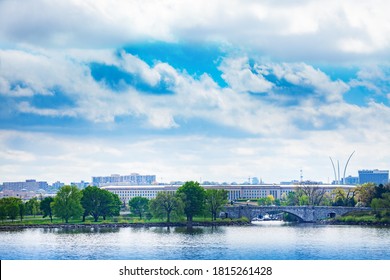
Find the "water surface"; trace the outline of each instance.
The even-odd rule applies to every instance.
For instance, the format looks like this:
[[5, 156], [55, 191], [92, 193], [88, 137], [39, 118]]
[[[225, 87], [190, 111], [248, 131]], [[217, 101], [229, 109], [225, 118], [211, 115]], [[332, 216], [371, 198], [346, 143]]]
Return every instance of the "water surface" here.
[[13, 259], [61, 260], [66, 259], [107, 260], [122, 259], [155, 260], [153, 259], [170, 260], [178, 259], [183, 260], [222, 260], [227, 259], [260, 260], [264, 259], [275, 260], [365, 260], [390, 259], [390, 228], [351, 226], [319, 225], [308, 224], [294, 225], [288, 225], [275, 222], [266, 223], [262, 222], [254, 226], [244, 227], [196, 227], [190, 230], [184, 227], [170, 228], [134, 228], [66, 230], [62, 229], [26, 229], [14, 231], [0, 231], [0, 259]]

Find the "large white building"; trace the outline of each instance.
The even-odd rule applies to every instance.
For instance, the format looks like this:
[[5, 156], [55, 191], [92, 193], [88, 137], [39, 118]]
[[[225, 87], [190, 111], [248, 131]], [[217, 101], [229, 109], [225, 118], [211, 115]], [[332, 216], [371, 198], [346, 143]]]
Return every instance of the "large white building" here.
[[129, 175], [125, 175], [113, 174], [110, 176], [100, 176], [92, 177], [92, 185], [95, 186], [101, 187], [102, 186], [111, 186], [118, 185], [116, 186], [135, 185], [150, 185], [155, 183], [156, 181], [156, 175], [141, 175], [137, 173], [132, 173]]
[[[271, 194], [276, 199], [281, 199], [285, 193], [285, 195], [296, 190], [300, 185], [268, 185], [264, 184], [262, 185], [202, 185], [206, 189], [223, 189], [228, 191], [228, 200], [233, 201], [239, 199], [257, 199], [266, 197]], [[122, 201], [127, 204], [128, 201], [134, 197], [144, 197], [150, 199], [156, 198], [157, 193], [164, 191], [174, 193], [182, 185], [167, 185], [145, 186], [117, 186], [105, 186], [101, 189], [105, 189], [115, 194], [117, 194]], [[334, 189], [341, 188], [347, 191], [355, 187], [352, 185], [312, 185], [311, 187], [320, 189], [330, 194], [331, 194]]]

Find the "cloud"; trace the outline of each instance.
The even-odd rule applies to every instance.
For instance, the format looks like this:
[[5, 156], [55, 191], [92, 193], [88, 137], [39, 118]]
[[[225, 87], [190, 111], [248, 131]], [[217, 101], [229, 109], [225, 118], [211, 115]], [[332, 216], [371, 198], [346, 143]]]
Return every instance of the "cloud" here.
[[[142, 122], [145, 127], [164, 129], [178, 129], [182, 123], [190, 125], [194, 120], [200, 119], [207, 123], [239, 130], [258, 135], [295, 135], [299, 129], [328, 129], [344, 125], [351, 117], [342, 107], [349, 108], [342, 97], [351, 87], [364, 82], [367, 87], [369, 81], [373, 86], [378, 85], [376, 76], [382, 80], [386, 77], [381, 71], [366, 73], [360, 70], [356, 81], [352, 81], [348, 84], [339, 79], [333, 80], [321, 70], [305, 63], [289, 63], [263, 62], [259, 59], [251, 59], [247, 56], [228, 56], [222, 59], [218, 67], [222, 72], [222, 77], [227, 81], [227, 86], [220, 86], [206, 72], [199, 76], [191, 76], [184, 70], [177, 70], [167, 63], [158, 61], [150, 65], [138, 57], [122, 51], [107, 50], [103, 51], [73, 50], [63, 52], [53, 51], [1, 50], [3, 70], [0, 74], [1, 93], [18, 105], [14, 109], [21, 113], [49, 117], [65, 117], [86, 120], [93, 123], [116, 123], [119, 118], [131, 118]], [[122, 80], [122, 88], [118, 90], [108, 85], [109, 74], [103, 79], [98, 80], [93, 77], [91, 70], [91, 63], [99, 63], [110, 66], [134, 78], [136, 82], [130, 83]], [[36, 102], [36, 96], [42, 96], [41, 100], [58, 100], [55, 107], [49, 102]], [[169, 94], [158, 93], [162, 84]], [[12, 84], [23, 85], [23, 95], [17, 85], [11, 89]], [[294, 104], [286, 108], [286, 100], [293, 100]], [[61, 103], [60, 94], [64, 96], [65, 102]], [[30, 72], [25, 69], [35, 69]], [[329, 109], [334, 102], [334, 108]], [[147, 84], [147, 88], [140, 85]]]
[[280, 64], [271, 64], [264, 67], [267, 68], [280, 80], [284, 79], [286, 81], [294, 85], [305, 87], [309, 87], [313, 92], [325, 97], [327, 101], [338, 101], [342, 100], [342, 94], [349, 90], [349, 86], [344, 82], [340, 80], [332, 81], [325, 73], [318, 69], [314, 69], [313, 66], [308, 65], [304, 63], [282, 63]]
[[53, 3], [43, 0], [17, 2], [0, 1], [0, 38], [4, 45], [19, 46], [24, 44], [42, 47], [61, 48], [117, 48], [127, 44], [143, 41], [153, 41], [176, 42], [184, 41], [203, 42], [215, 42], [244, 47], [275, 57], [294, 60], [313, 59], [322, 61], [355, 59], [357, 54], [361, 55], [360, 60], [367, 58], [388, 56], [390, 41], [390, 21], [387, 13], [389, 5], [387, 0], [376, 0], [368, 2], [342, 1], [333, 0], [320, 3], [316, 0], [287, 2], [247, 0], [243, 2], [238, 0], [192, 1], [157, 0], [148, 2], [136, 0], [117, 0], [114, 5], [108, 1], [100, 0], [68, 1], [64, 0]]
[[248, 57], [242, 57], [240, 58], [230, 58], [224, 59], [219, 68], [223, 72], [222, 77], [229, 85], [233, 90], [240, 92], [246, 92], [261, 93], [268, 92], [272, 88], [273, 84], [265, 79], [260, 73], [254, 73], [249, 64]]

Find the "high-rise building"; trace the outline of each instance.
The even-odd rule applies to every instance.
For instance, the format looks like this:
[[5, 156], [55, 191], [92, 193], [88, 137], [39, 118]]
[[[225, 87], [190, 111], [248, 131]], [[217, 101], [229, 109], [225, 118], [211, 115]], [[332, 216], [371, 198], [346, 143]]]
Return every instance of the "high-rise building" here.
[[360, 170], [358, 171], [359, 177], [359, 184], [370, 183], [381, 184], [385, 184], [389, 182], [389, 170], [381, 170], [375, 169], [373, 170]]
[[141, 175], [137, 173], [133, 173], [129, 175], [124, 175], [122, 176], [118, 174], [113, 174], [110, 176], [106, 176], [92, 177], [92, 185], [94, 186], [119, 185], [151, 185], [155, 183], [156, 181], [156, 175]]

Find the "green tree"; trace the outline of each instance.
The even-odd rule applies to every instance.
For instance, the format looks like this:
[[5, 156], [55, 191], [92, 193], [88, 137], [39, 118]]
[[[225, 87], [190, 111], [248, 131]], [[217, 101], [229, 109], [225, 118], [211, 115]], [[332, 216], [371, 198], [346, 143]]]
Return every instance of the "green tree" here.
[[6, 212], [8, 217], [13, 221], [20, 215], [20, 204], [23, 204], [22, 200], [20, 198], [12, 197], [8, 197], [6, 198], [2, 198], [4, 199], [5, 209]]
[[326, 193], [326, 192], [325, 188], [321, 188], [320, 186], [314, 186], [302, 184], [297, 189], [296, 193], [299, 203], [299, 205], [312, 205], [316, 206], [321, 205]]
[[171, 192], [158, 192], [155, 199], [152, 199], [149, 203], [149, 208], [154, 217], [161, 218], [166, 218], [167, 223], [171, 222], [171, 219], [174, 218], [180, 217], [183, 213], [184, 206], [183, 202], [179, 196], [177, 196]]
[[207, 210], [211, 215], [213, 220], [216, 220], [218, 212], [219, 212], [223, 209], [224, 205], [228, 203], [228, 193], [226, 190], [220, 189], [207, 189], [205, 192], [205, 207]]
[[376, 198], [372, 199], [370, 207], [371, 206], [376, 212], [376, 214], [375, 215], [377, 219], [388, 217], [387, 219], [389, 219], [390, 217], [390, 192], [383, 192], [381, 196], [381, 198]]
[[185, 183], [185, 184], [178, 188], [177, 193], [183, 199], [184, 205], [184, 212], [187, 217], [187, 222], [191, 223], [195, 215], [202, 214], [204, 208], [205, 192], [204, 188], [200, 186], [198, 182], [189, 181]]
[[70, 218], [77, 218], [81, 216], [84, 211], [81, 204], [82, 192], [75, 186], [62, 186], [59, 190], [54, 198], [52, 205], [51, 205], [55, 216], [62, 218], [67, 224]]
[[95, 186], [89, 186], [83, 190], [83, 197], [81, 201], [82, 205], [84, 207], [83, 222], [88, 214], [93, 216], [95, 222], [97, 222], [100, 215], [105, 221], [107, 216], [120, 216], [120, 209], [122, 205], [122, 202], [117, 194], [114, 194], [107, 190], [99, 188]]
[[303, 194], [299, 196], [299, 206], [301, 206], [310, 205], [310, 201], [309, 196]]
[[50, 218], [51, 223], [52, 221], [52, 217], [53, 213], [51, 205], [54, 200], [53, 197], [46, 197], [41, 201], [40, 206], [40, 210], [41, 210], [43, 214], [43, 218], [47, 217], [48, 215]]
[[267, 197], [260, 198], [258, 201], [258, 205], [263, 206], [267, 206], [274, 205], [275, 199], [272, 195], [268, 195]]
[[40, 209], [40, 203], [37, 198], [38, 197], [33, 197], [35, 198], [32, 198], [26, 202], [26, 213], [29, 215], [33, 215], [35, 217], [38, 213]]
[[390, 209], [390, 192], [386, 192], [388, 193], [384, 193], [380, 196], [382, 196], [382, 198], [374, 198], [371, 202], [371, 207], [376, 210], [379, 209]]
[[120, 215], [120, 211], [122, 204], [122, 202], [117, 194], [114, 194], [110, 192], [105, 190], [104, 194], [104, 198], [103, 201], [107, 201], [107, 203], [103, 203], [104, 207], [103, 206], [101, 213], [104, 221], [105, 220], [107, 216], [118, 216]]
[[7, 218], [6, 203], [3, 197], [1, 200], [0, 198], [0, 218], [2, 222]]
[[375, 198], [375, 184], [373, 183], [366, 183], [356, 187], [356, 192], [359, 204], [362, 206], [368, 206], [370, 205], [373, 198]]
[[85, 216], [92, 215], [93, 218], [96, 223], [100, 214], [101, 197], [101, 193], [99, 188], [95, 186], [94, 187], [90, 186], [89, 186], [82, 190], [81, 206], [84, 208], [83, 221], [85, 221]]
[[138, 215], [141, 220], [143, 215], [143, 214], [147, 212], [148, 210], [149, 201], [147, 198], [141, 197], [133, 197], [129, 202], [129, 204], [131, 212]]
[[345, 206], [346, 200], [346, 192], [341, 188], [337, 188], [333, 190], [332, 193], [334, 197], [333, 207], [334, 206]]
[[289, 192], [286, 196], [285, 192], [282, 196], [283, 200], [282, 205], [287, 206], [294, 206], [299, 205], [299, 199], [296, 193], [297, 192]]
[[25, 203], [21, 202], [20, 204], [19, 202], [19, 213], [20, 219], [22, 222], [24, 217], [25, 211], [25, 207], [26, 209]]

